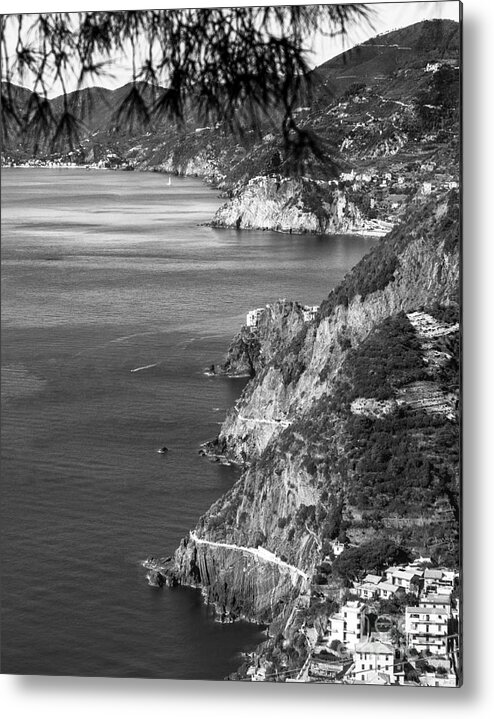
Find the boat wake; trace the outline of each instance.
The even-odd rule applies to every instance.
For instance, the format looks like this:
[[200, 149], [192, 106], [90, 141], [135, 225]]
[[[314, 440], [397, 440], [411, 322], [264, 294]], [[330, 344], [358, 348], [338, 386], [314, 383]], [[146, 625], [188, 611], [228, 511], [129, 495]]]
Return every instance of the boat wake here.
[[135, 368], [130, 370], [131, 373], [133, 373], [141, 371], [149, 368], [156, 367], [158, 363], [153, 363], [155, 364], [151, 364]]

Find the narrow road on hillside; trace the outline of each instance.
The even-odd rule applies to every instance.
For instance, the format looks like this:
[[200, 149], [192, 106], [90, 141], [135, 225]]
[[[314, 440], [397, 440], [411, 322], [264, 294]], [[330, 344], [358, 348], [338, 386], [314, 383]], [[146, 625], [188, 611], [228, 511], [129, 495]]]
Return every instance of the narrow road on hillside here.
[[235, 408], [239, 420], [246, 422], [250, 422], [264, 424], [270, 424], [279, 425], [285, 428], [291, 425], [293, 423], [289, 420], [275, 419], [270, 419], [247, 417], [239, 414], [237, 409]]
[[211, 541], [199, 538], [194, 530], [189, 533], [191, 540], [198, 544], [203, 544], [215, 547], [219, 547], [231, 550], [236, 550], [248, 553], [263, 561], [275, 564], [281, 568], [296, 574], [305, 580], [309, 580], [309, 575], [299, 568], [285, 562], [271, 552], [261, 547], [255, 548], [251, 547], [239, 546], [238, 545]]

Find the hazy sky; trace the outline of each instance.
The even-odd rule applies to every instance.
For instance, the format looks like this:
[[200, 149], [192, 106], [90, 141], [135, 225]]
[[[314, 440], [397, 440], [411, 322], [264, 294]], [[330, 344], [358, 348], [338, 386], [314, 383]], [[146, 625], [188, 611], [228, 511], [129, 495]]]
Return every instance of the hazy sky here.
[[[373, 9], [372, 26], [362, 22], [348, 27], [348, 33], [345, 37], [328, 38], [320, 34], [316, 34], [308, 60], [310, 65], [314, 67], [347, 49], [378, 34], [386, 32], [424, 20], [437, 18], [459, 20], [459, 2], [448, 0], [443, 2], [439, 1], [427, 2], [386, 2], [366, 3]], [[67, 0], [62, 3], [52, 0], [34, 2], [26, 0], [2, 0], [2, 13], [31, 12], [43, 12], [100, 9], [102, 5], [105, 10], [122, 9], [136, 9], [153, 8], [157, 3], [136, 0], [132, 2], [108, 0], [95, 6], [90, 2], [78, 3]], [[113, 77], [106, 76], [97, 83], [109, 88], [117, 88], [131, 80], [130, 66], [122, 59], [113, 63], [111, 70]], [[166, 9], [167, 5], [172, 7], [203, 6], [215, 6], [215, 2], [162, 2], [159, 7]], [[61, 88], [54, 87], [49, 94], [55, 96], [61, 93]], [[29, 82], [26, 77], [21, 84], [29, 88]], [[237, 4], [263, 4], [262, 1], [257, 3], [240, 2]], [[68, 87], [69, 90], [75, 89], [75, 82], [73, 87]]]

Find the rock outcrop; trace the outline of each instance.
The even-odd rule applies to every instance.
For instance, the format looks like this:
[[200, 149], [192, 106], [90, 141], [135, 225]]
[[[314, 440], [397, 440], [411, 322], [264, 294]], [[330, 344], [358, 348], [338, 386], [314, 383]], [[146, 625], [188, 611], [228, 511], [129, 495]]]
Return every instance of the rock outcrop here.
[[227, 203], [220, 207], [213, 218], [212, 225], [216, 227], [227, 227], [241, 229], [262, 229], [299, 234], [305, 233], [322, 234], [363, 234], [384, 235], [390, 228], [390, 224], [367, 219], [362, 213], [348, 198], [344, 190], [339, 189], [332, 183], [318, 182], [304, 178], [289, 178], [275, 175], [254, 177], [246, 184], [236, 188]]
[[227, 352], [226, 358], [217, 371], [232, 376], [242, 376], [249, 375], [253, 377], [278, 350], [283, 348], [303, 331], [305, 325], [304, 314], [304, 307], [297, 302], [281, 300], [274, 304], [265, 306], [262, 311], [255, 327], [242, 326], [239, 332], [234, 338]]

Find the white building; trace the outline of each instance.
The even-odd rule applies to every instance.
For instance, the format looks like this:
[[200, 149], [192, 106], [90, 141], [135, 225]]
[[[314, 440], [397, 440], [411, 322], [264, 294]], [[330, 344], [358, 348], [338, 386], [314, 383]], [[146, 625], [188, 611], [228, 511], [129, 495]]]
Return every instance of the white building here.
[[313, 320], [316, 315], [318, 311], [319, 307], [318, 305], [310, 306], [306, 305], [303, 309], [303, 316], [304, 322], [309, 322]]
[[252, 310], [247, 313], [246, 318], [246, 323], [247, 327], [254, 328], [258, 326], [260, 318], [261, 318], [266, 308], [258, 308]]
[[389, 582], [380, 582], [376, 587], [377, 593], [380, 599], [389, 599], [396, 595], [399, 592], [405, 592], [404, 588], [397, 585], [392, 584]]
[[451, 610], [451, 599], [450, 595], [428, 594], [424, 594], [421, 598], [419, 602], [419, 606], [427, 608], [427, 607], [446, 610], [447, 611]]
[[447, 609], [431, 607], [407, 607], [405, 614], [405, 631], [409, 648], [414, 648], [419, 652], [424, 651], [428, 651], [434, 654], [444, 655], [447, 651], [448, 635], [448, 631], [451, 615], [451, 609]]
[[369, 639], [357, 644], [355, 651], [354, 663], [355, 661], [354, 673], [355, 679], [367, 683], [374, 683], [375, 673], [387, 675], [381, 677], [383, 683], [394, 683], [394, 649], [392, 645], [373, 639]]
[[337, 540], [335, 540], [330, 542], [331, 547], [335, 558], [341, 555], [345, 548], [345, 544], [344, 543]]
[[411, 569], [404, 569], [400, 567], [392, 567], [385, 571], [386, 577], [386, 581], [392, 584], [403, 588], [408, 593], [417, 593], [419, 589], [421, 577], [420, 574]]
[[378, 593], [378, 586], [382, 581], [382, 576], [371, 574], [367, 574], [361, 582], [355, 582], [354, 585], [355, 593], [361, 598], [365, 600], [371, 600], [377, 597]]
[[376, 584], [368, 583], [364, 582], [360, 583], [355, 582], [354, 587], [355, 593], [362, 599], [367, 601], [372, 600], [376, 597], [378, 593]]
[[440, 66], [440, 62], [430, 62], [426, 65], [425, 72], [429, 73], [430, 72], [434, 73], [438, 70]]
[[366, 620], [366, 605], [357, 601], [350, 601], [341, 607], [340, 612], [334, 615], [330, 618], [330, 632], [328, 638], [328, 644], [337, 639], [347, 646], [350, 651], [354, 651], [355, 647], [364, 635]]
[[459, 574], [453, 570], [437, 569], [426, 569], [424, 572], [424, 593], [447, 594], [451, 594], [457, 583]]

